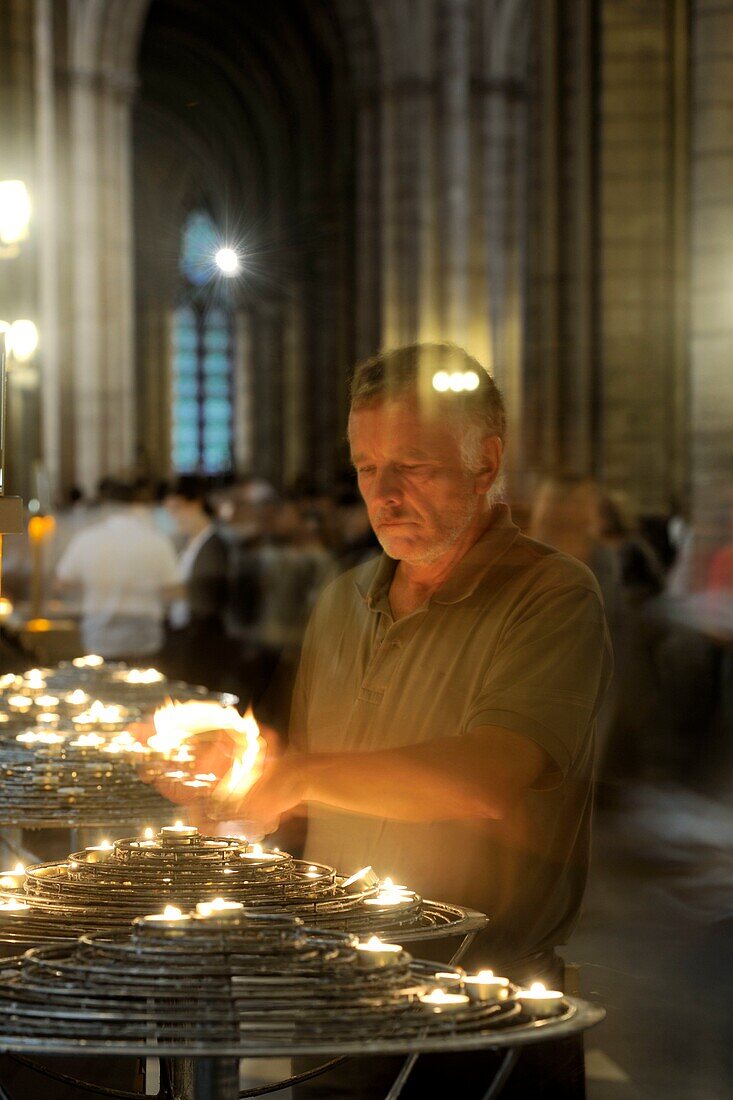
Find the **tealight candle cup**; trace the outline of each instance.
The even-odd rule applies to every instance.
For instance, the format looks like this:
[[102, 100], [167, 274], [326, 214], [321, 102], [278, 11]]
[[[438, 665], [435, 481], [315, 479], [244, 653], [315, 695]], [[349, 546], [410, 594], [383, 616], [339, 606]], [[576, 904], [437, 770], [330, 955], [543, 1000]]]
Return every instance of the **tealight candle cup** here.
[[428, 994], [420, 995], [419, 1000], [420, 1004], [434, 1013], [456, 1012], [465, 1009], [470, 1003], [470, 999], [466, 994], [458, 993], [449, 993], [442, 990], [435, 990]]
[[403, 954], [403, 949], [400, 945], [384, 943], [376, 937], [372, 937], [369, 941], [358, 943], [356, 947], [358, 961], [360, 966], [365, 969], [378, 969], [395, 965]]
[[553, 990], [548, 990], [540, 983], [535, 983], [528, 989], [520, 989], [516, 994], [516, 999], [520, 1004], [524, 1013], [537, 1019], [543, 1019], [561, 1014], [564, 1008], [564, 996], [562, 992]]
[[491, 971], [465, 976], [462, 983], [464, 990], [472, 1001], [483, 1002], [507, 1001], [510, 991], [510, 983], [507, 978], [494, 975]]

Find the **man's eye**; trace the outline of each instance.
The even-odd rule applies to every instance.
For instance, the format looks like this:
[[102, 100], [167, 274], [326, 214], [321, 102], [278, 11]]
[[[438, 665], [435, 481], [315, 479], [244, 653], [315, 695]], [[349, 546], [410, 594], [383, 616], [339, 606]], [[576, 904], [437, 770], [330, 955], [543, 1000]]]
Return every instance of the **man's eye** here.
[[357, 474], [360, 476], [374, 471], [374, 467], [370, 466], [358, 466], [357, 469]]

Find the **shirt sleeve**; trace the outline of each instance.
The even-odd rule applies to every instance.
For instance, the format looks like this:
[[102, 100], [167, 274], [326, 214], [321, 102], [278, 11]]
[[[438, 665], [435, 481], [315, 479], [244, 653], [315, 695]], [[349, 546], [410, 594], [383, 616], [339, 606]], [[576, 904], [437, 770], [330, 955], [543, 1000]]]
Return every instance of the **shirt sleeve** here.
[[547, 752], [552, 764], [535, 786], [544, 789], [554, 787], [562, 781], [588, 737], [610, 679], [612, 663], [609, 637], [600, 596], [592, 589], [576, 584], [550, 589], [534, 597], [507, 626], [484, 677], [480, 691], [470, 708], [465, 727], [467, 731], [486, 725], [500, 726], [527, 737]]

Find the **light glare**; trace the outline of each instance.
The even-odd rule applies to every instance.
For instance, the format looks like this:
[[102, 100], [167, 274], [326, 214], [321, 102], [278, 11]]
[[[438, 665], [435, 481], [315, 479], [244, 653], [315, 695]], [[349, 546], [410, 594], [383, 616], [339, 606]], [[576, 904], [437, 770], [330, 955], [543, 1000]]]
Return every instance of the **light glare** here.
[[240, 267], [240, 261], [236, 252], [230, 248], [226, 247], [218, 250], [215, 256], [215, 261], [219, 269], [224, 275], [231, 276], [237, 273]]

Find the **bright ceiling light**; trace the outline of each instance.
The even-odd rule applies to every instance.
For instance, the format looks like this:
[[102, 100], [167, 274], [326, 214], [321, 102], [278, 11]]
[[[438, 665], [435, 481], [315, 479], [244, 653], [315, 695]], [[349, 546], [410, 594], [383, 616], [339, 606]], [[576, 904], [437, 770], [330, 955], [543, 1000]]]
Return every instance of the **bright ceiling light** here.
[[31, 320], [17, 320], [11, 324], [8, 340], [9, 350], [15, 360], [19, 362], [24, 362], [30, 359], [38, 347], [39, 337], [36, 325]]
[[452, 372], [449, 378], [449, 388], [454, 392], [461, 392], [464, 388], [464, 376], [462, 372]]
[[31, 200], [26, 186], [21, 180], [2, 180], [0, 184], [0, 242], [4, 244], [14, 244], [27, 238], [31, 214]]
[[235, 275], [239, 271], [240, 265], [240, 260], [238, 254], [231, 248], [226, 247], [218, 250], [215, 256], [215, 262], [222, 273], [227, 276]]
[[463, 373], [463, 389], [467, 391], [472, 391], [478, 388], [480, 381], [478, 374], [474, 371], [468, 371]]
[[438, 371], [433, 377], [432, 383], [435, 390], [442, 393], [447, 392], [450, 387], [450, 375], [445, 371]]

